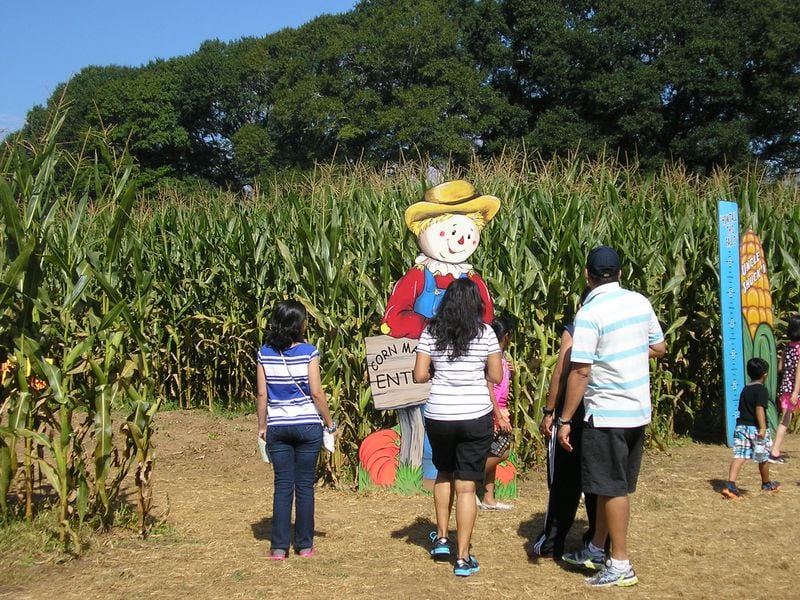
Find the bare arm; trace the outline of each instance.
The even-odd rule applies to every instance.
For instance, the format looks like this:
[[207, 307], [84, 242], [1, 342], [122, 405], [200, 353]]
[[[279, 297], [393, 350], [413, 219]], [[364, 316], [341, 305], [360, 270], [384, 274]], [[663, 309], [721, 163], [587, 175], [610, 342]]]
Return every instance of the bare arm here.
[[327, 427], [332, 427], [333, 422], [327, 402], [327, 398], [322, 387], [320, 370], [318, 358], [313, 358], [308, 365], [308, 374], [309, 386], [312, 399], [317, 410]]
[[649, 358], [659, 358], [663, 356], [666, 352], [666, 345], [664, 340], [655, 344], [649, 346]]
[[[562, 416], [562, 421], [570, 421], [576, 410], [583, 398], [588, 382], [591, 366], [590, 364], [578, 363], [573, 363], [567, 381], [566, 396]], [[566, 450], [571, 452], [573, 448], [569, 441], [571, 426], [568, 424], [558, 426], [558, 441]]]
[[508, 433], [511, 432], [512, 428], [509, 418], [502, 414], [494, 393], [494, 384], [487, 382], [487, 385], [490, 399], [492, 403], [494, 417], [497, 424], [501, 431]]
[[[565, 376], [568, 372], [566, 368], [570, 360], [572, 344], [572, 336], [565, 330], [562, 334], [561, 339], [561, 343], [556, 364], [553, 371], [549, 387], [545, 408], [549, 411], [555, 410], [558, 398], [566, 387], [566, 378]], [[550, 414], [543, 415], [540, 425], [540, 433], [548, 439], [551, 435], [554, 413], [550, 412]]]
[[761, 406], [756, 406], [755, 413], [756, 419], [758, 426], [758, 437], [764, 437], [766, 430], [766, 416], [765, 409]]
[[486, 380], [494, 384], [498, 384], [503, 380], [502, 357], [501, 352], [497, 352], [488, 355], [486, 365]]
[[256, 404], [257, 402], [258, 431], [258, 435], [261, 439], [266, 440], [267, 418], [267, 408], [268, 398], [265, 373], [262, 365], [257, 363], [256, 367], [257, 371], [256, 375], [257, 391]]
[[416, 383], [427, 383], [431, 378], [431, 356], [423, 352], [417, 352], [416, 355], [415, 364], [412, 375], [413, 381]]

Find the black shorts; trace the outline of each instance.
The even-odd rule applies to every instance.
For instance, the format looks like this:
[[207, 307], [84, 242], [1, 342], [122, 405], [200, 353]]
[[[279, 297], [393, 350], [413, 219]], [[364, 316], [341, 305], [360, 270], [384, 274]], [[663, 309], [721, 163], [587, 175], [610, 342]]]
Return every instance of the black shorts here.
[[460, 421], [445, 421], [425, 419], [425, 427], [432, 450], [432, 462], [438, 471], [453, 474], [454, 479], [468, 481], [483, 481], [486, 461], [493, 436], [494, 423], [493, 415], [490, 413], [476, 419]]
[[646, 426], [631, 428], [596, 428], [587, 423], [583, 428], [581, 473], [583, 491], [601, 496], [612, 497], [626, 496], [635, 491], [641, 464]]

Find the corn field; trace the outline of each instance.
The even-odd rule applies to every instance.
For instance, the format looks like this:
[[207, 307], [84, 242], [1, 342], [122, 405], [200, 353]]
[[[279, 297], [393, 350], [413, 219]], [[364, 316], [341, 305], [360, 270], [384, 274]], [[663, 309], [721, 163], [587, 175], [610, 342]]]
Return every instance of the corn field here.
[[[65, 538], [73, 522], [91, 514], [106, 522], [127, 472], [135, 469], [142, 531], [149, 501], [155, 414], [162, 403], [183, 408], [253, 410], [255, 359], [274, 303], [285, 298], [299, 298], [310, 310], [309, 341], [320, 348], [324, 385], [342, 432], [337, 452], [323, 460], [327, 476], [354, 478], [358, 443], [372, 431], [396, 423], [394, 414], [374, 410], [366, 376], [364, 337], [377, 334], [388, 292], [417, 256], [416, 241], [401, 218], [406, 207], [423, 196], [428, 164], [404, 163], [383, 174], [363, 167], [321, 167], [301, 178], [286, 179], [246, 197], [232, 193], [184, 195], [166, 189], [155, 199], [136, 198], [127, 157], [103, 146], [91, 156], [70, 156], [52, 144], [52, 135], [33, 148], [12, 141], [2, 153], [0, 191], [3, 213], [0, 260], [3, 376], [0, 420], [0, 497], [4, 514], [8, 495], [16, 491], [30, 516], [34, 466], [44, 473], [59, 500]], [[497, 310], [512, 315], [518, 323], [509, 352], [517, 365], [511, 400], [517, 455], [530, 466], [543, 456], [538, 424], [564, 321], [569, 320], [584, 284], [583, 267], [587, 250], [601, 242], [616, 247], [623, 259], [623, 285], [648, 295], [664, 327], [669, 353], [653, 366], [654, 419], [649, 440], [660, 446], [679, 433], [722, 437], [720, 334], [715, 201], [722, 198], [739, 202], [741, 226], [756, 230], [766, 250], [780, 340], [785, 314], [798, 309], [800, 210], [797, 186], [763, 182], [753, 173], [693, 177], [677, 167], [647, 176], [611, 161], [533, 160], [525, 156], [509, 156], [445, 172], [446, 179], [467, 178], [481, 191], [501, 198], [501, 212], [488, 224], [472, 261], [489, 285]]]

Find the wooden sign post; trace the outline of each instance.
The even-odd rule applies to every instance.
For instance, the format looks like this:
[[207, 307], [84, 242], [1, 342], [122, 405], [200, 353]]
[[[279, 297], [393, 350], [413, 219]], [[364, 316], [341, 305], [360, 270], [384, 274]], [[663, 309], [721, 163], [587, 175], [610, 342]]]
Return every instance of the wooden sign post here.
[[418, 384], [413, 382], [412, 375], [416, 357], [415, 352], [418, 340], [407, 338], [398, 338], [382, 335], [365, 338], [369, 379], [375, 408], [382, 410], [397, 410], [401, 431], [399, 462], [414, 467], [420, 466], [424, 441], [424, 425], [421, 406], [429, 397], [430, 383]]

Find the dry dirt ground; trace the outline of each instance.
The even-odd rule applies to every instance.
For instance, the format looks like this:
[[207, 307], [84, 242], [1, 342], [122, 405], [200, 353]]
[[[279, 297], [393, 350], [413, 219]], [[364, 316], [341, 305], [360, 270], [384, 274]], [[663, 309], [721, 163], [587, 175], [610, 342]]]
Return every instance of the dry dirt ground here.
[[[255, 416], [228, 419], [199, 412], [174, 411], [158, 415], [155, 515], [167, 514], [166, 524], [145, 542], [126, 530], [98, 536], [81, 558], [62, 562], [50, 560], [35, 565], [16, 556], [1, 556], [0, 598], [28, 599], [75, 598], [436, 598], [582, 598], [624, 594], [631, 598], [762, 598], [771, 600], [800, 597], [800, 576], [797, 565], [797, 507], [800, 502], [800, 435], [789, 436], [785, 449], [792, 457], [786, 465], [773, 465], [773, 477], [783, 482], [780, 494], [761, 494], [756, 466], [746, 464], [738, 484], [749, 493], [743, 502], [725, 501], [718, 492], [727, 472], [729, 450], [723, 446], [692, 444], [645, 456], [638, 490], [632, 497], [631, 550], [640, 585], [624, 590], [591, 590], [583, 582], [584, 574], [552, 561], [534, 564], [527, 561], [525, 549], [541, 527], [546, 497], [545, 477], [532, 471], [520, 483], [514, 511], [479, 513], [472, 547], [481, 564], [480, 572], [463, 579], [454, 577], [450, 565], [431, 562], [427, 550], [428, 535], [433, 526], [433, 504], [430, 496], [404, 497], [384, 492], [358, 493], [348, 489], [317, 489], [316, 556], [306, 560], [293, 555], [282, 564], [268, 561], [272, 481], [271, 468], [256, 457]], [[585, 524], [582, 508], [571, 538], [576, 543]]]

